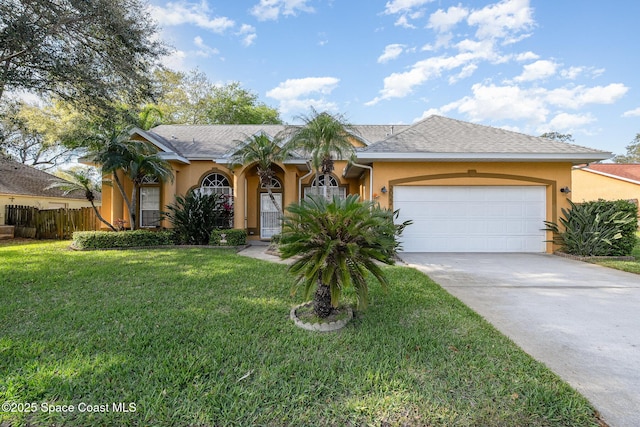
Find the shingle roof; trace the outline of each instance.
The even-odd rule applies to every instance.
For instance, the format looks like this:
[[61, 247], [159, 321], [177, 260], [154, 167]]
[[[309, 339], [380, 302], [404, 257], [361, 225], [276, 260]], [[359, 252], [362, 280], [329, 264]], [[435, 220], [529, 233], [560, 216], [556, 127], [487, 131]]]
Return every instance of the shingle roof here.
[[[449, 160], [460, 159], [490, 160], [494, 159], [521, 160], [543, 160], [550, 159], [570, 161], [576, 163], [603, 160], [611, 157], [611, 153], [510, 131], [461, 121], [434, 115], [412, 125], [353, 125], [358, 135], [368, 146], [358, 150], [358, 159], [363, 161], [404, 159], [402, 160], [424, 160], [429, 158]], [[286, 125], [161, 125], [145, 133], [178, 155], [190, 160], [201, 159], [216, 159], [232, 152], [246, 137], [263, 132], [273, 137], [285, 129]]]
[[[145, 132], [176, 153], [188, 159], [206, 158], [211, 159], [218, 158], [230, 152], [239, 145], [239, 141], [243, 141], [249, 136], [263, 132], [273, 137], [285, 129], [286, 125], [161, 125]], [[368, 144], [381, 140], [392, 134], [408, 127], [407, 125], [355, 125], [356, 136]]]
[[15, 161], [0, 155], [0, 193], [8, 194], [77, 199], [85, 199], [84, 192], [73, 192], [67, 195], [63, 195], [63, 190], [58, 188], [44, 189], [54, 182], [65, 182], [64, 180], [53, 175]]
[[640, 182], [640, 164], [590, 164], [585, 170], [598, 172], [617, 177], [629, 180], [636, 181]]
[[213, 159], [224, 155], [239, 145], [239, 141], [243, 141], [248, 137], [262, 131], [273, 137], [285, 128], [283, 125], [161, 125], [146, 132], [160, 139], [179, 154], [189, 159], [202, 158]]
[[558, 154], [582, 154], [607, 155], [611, 153], [553, 140], [532, 136], [497, 128], [470, 123], [444, 117], [433, 115], [381, 141], [373, 144], [361, 151], [368, 153], [481, 153]]

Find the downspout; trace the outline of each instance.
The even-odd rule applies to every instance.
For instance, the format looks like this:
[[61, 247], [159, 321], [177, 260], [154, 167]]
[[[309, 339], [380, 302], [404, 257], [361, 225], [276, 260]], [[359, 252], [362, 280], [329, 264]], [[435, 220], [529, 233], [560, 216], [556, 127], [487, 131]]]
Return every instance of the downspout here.
[[370, 174], [369, 193], [369, 201], [373, 201], [373, 170], [372, 166], [364, 165], [352, 162], [351, 165], [369, 170]]
[[309, 170], [309, 172], [305, 175], [299, 178], [298, 184], [299, 196], [299, 202], [301, 201], [303, 196], [302, 193], [302, 181], [308, 177], [314, 172], [311, 166], [310, 161], [307, 161], [306, 164]]

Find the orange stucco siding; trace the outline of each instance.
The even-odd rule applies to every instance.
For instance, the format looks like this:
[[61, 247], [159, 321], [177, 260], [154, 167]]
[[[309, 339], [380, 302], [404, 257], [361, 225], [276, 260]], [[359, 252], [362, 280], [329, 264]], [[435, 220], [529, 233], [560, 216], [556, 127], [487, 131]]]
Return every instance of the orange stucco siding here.
[[640, 185], [630, 182], [598, 174], [580, 169], [574, 169], [572, 172], [572, 185], [571, 199], [576, 203], [601, 199], [610, 200], [622, 200], [640, 199]]

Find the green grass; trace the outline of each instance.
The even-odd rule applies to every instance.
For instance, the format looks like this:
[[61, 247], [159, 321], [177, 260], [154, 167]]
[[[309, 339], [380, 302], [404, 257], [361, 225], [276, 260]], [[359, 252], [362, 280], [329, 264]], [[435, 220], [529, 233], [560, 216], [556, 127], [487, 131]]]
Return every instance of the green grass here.
[[635, 257], [635, 260], [629, 261], [598, 261], [595, 263], [603, 266], [620, 270], [637, 274], [640, 274], [640, 237], [639, 235], [636, 245], [633, 250], [631, 255]]
[[[180, 249], [73, 252], [66, 249], [68, 242], [0, 245], [0, 402], [35, 403], [39, 410], [31, 414], [0, 412], [0, 425], [130, 426], [149, 425], [176, 426], [303, 426], [381, 425], [400, 426], [597, 426], [594, 410], [585, 399], [454, 298], [417, 271], [403, 267], [389, 267], [390, 287], [386, 294], [373, 284], [369, 310], [356, 313], [351, 323], [337, 333], [314, 333], [297, 328], [288, 318], [290, 308], [302, 301], [288, 296], [292, 283], [285, 266], [246, 258], [224, 251], [205, 249]], [[42, 412], [42, 405], [75, 405], [75, 413]], [[109, 412], [79, 412], [79, 404], [108, 405]], [[135, 412], [113, 412], [113, 402], [135, 403]]]

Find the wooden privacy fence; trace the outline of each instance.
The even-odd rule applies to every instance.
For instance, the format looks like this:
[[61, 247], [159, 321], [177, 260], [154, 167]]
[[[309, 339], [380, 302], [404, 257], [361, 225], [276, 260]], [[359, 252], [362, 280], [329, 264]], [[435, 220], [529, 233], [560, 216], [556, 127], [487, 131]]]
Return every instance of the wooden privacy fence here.
[[74, 231], [92, 231], [97, 229], [96, 224], [96, 216], [93, 208], [65, 209], [66, 208], [42, 210], [35, 207], [27, 206], [7, 205], [5, 208], [5, 224], [15, 226], [15, 237], [33, 238], [40, 239], [67, 239], [71, 238]]

